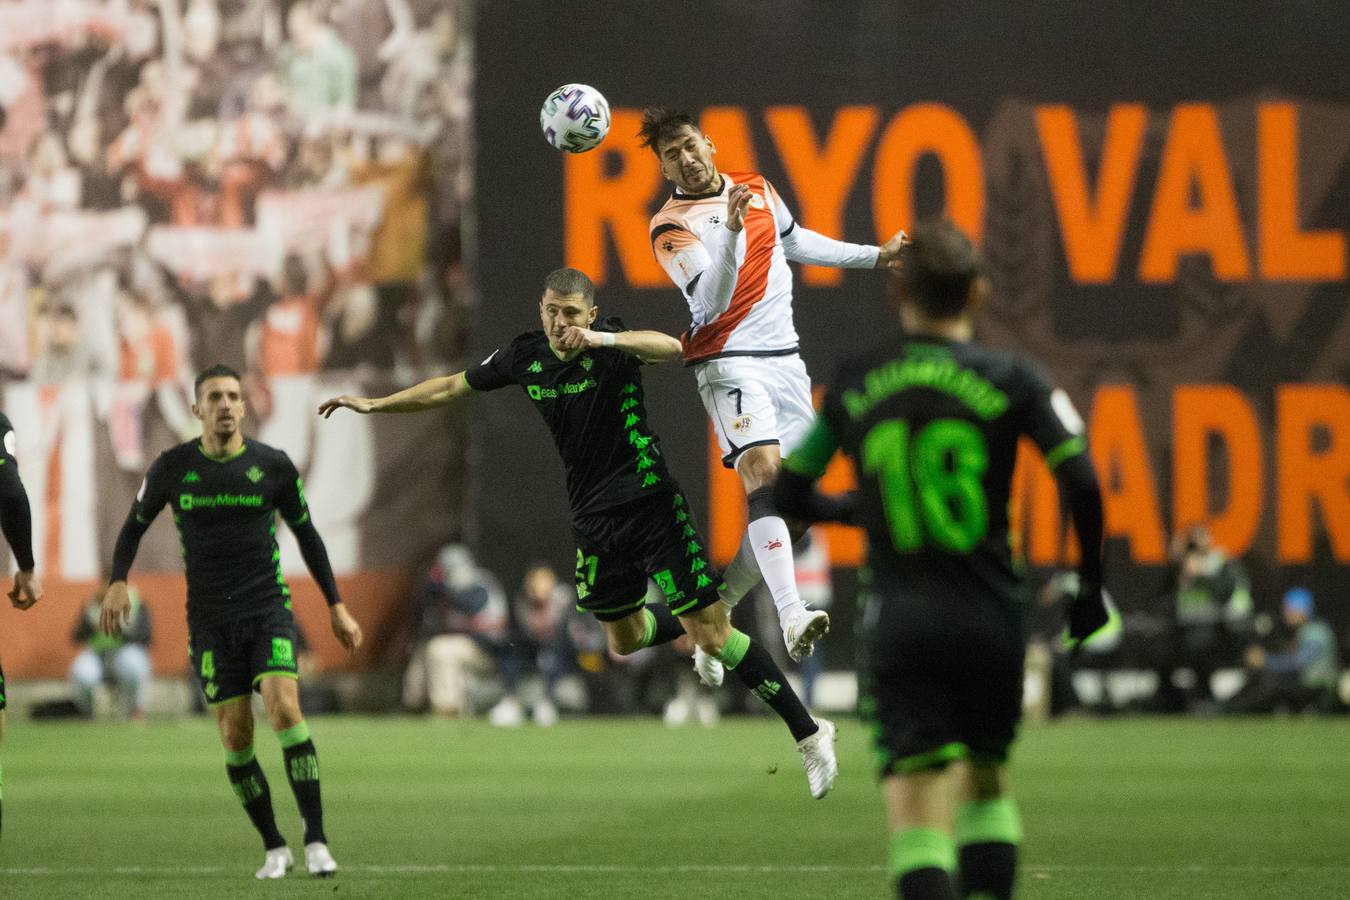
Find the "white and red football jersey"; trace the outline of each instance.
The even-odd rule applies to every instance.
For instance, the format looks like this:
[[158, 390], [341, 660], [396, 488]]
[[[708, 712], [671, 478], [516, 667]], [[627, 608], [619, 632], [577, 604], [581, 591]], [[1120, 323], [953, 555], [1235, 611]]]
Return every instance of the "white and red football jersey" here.
[[[796, 352], [798, 342], [792, 311], [792, 276], [788, 260], [845, 267], [871, 267], [876, 263], [878, 248], [831, 240], [799, 227], [774, 187], [763, 176], [752, 173], [723, 173], [721, 190], [693, 196], [675, 191], [652, 219], [650, 234], [656, 258], [687, 300], [692, 318], [690, 329], [681, 337], [686, 365], [724, 356], [770, 356]], [[732, 184], [746, 184], [753, 194], [742, 231], [734, 234], [725, 229], [727, 194]], [[708, 284], [699, 289], [700, 280], [716, 278], [714, 253], [734, 253], [735, 276], [729, 299], [720, 291], [709, 297]]]

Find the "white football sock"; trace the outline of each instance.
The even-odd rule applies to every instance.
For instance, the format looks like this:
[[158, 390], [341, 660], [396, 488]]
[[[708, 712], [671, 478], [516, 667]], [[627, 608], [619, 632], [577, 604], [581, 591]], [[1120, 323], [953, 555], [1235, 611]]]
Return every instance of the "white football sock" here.
[[765, 516], [749, 522], [747, 535], [760, 571], [769, 590], [781, 622], [786, 612], [802, 605], [796, 586], [794, 564], [790, 534], [784, 520], [777, 516]]

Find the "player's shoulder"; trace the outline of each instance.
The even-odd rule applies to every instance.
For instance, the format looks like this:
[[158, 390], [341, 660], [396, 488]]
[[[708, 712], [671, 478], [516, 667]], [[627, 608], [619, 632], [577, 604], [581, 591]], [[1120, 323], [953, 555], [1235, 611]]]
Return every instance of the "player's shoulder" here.
[[1043, 365], [1031, 358], [1010, 350], [978, 342], [965, 342], [955, 345], [957, 358], [968, 367], [980, 371], [988, 380], [1006, 388], [1015, 388], [1030, 385], [1051, 385], [1050, 375]]
[[151, 471], [171, 471], [184, 468], [201, 455], [199, 439], [193, 439], [168, 448], [158, 455], [151, 466]]

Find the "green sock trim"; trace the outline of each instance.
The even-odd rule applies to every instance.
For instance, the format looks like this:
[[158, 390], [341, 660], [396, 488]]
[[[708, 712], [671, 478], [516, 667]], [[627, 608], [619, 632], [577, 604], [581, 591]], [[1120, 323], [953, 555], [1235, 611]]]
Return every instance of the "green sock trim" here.
[[255, 759], [255, 749], [251, 746], [243, 750], [225, 750], [226, 764], [230, 766], [242, 766], [246, 765]]
[[650, 647], [656, 633], [657, 625], [655, 614], [650, 609], [643, 609], [644, 621], [645, 628], [642, 643], [642, 647]]
[[954, 834], [957, 845], [985, 843], [1003, 843], [1019, 845], [1023, 837], [1022, 825], [1017, 805], [1011, 797], [1004, 796], [989, 800], [968, 802], [960, 806], [956, 813]]
[[750, 646], [751, 640], [745, 633], [733, 628], [725, 643], [718, 658], [722, 662], [726, 669], [734, 669], [742, 661]]
[[937, 829], [920, 827], [894, 833], [891, 838], [889, 863], [891, 874], [895, 879], [917, 869], [938, 868], [950, 872], [956, 867], [956, 846], [953, 837]]
[[302, 721], [287, 729], [277, 732], [278, 740], [283, 748], [290, 748], [310, 739], [310, 731], [306, 721]]

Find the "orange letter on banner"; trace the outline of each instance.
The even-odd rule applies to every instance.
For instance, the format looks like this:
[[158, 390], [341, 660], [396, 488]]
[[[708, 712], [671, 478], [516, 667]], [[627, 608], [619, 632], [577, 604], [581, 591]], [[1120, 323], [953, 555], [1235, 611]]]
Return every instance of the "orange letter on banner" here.
[[[655, 259], [649, 237], [649, 203], [661, 184], [660, 170], [652, 151], [640, 146], [636, 134], [641, 122], [641, 112], [629, 109], [613, 109], [610, 133], [598, 150], [585, 153], [563, 153], [564, 229], [564, 257], [567, 265], [587, 272], [598, 286], [607, 281], [606, 230], [612, 237], [626, 283], [633, 287], [669, 287], [671, 283]], [[606, 160], [617, 157], [620, 163], [617, 175], [606, 174]]]
[[1061, 105], [1036, 107], [1035, 118], [1069, 270], [1076, 282], [1088, 284], [1114, 281], [1124, 230], [1137, 175], [1147, 122], [1147, 112], [1143, 104], [1119, 104], [1111, 106], [1106, 124], [1094, 202], [1080, 142], [1076, 115], [1071, 107]]
[[1277, 389], [1278, 557], [1281, 564], [1303, 564], [1312, 560], [1314, 530], [1312, 504], [1319, 504], [1328, 541], [1336, 562], [1350, 563], [1350, 391], [1339, 385], [1284, 385]]
[[977, 244], [981, 241], [984, 221], [984, 174], [980, 148], [970, 127], [958, 113], [943, 104], [914, 104], [896, 115], [885, 129], [878, 145], [874, 167], [873, 214], [879, 239], [885, 240], [900, 228], [912, 228], [915, 221], [913, 182], [916, 167], [923, 156], [931, 154], [940, 162], [944, 178], [945, 213]]
[[[1146, 282], [1174, 281], [1180, 255], [1203, 253], [1209, 255], [1214, 276], [1221, 281], [1239, 281], [1249, 278], [1250, 267], [1231, 176], [1222, 143], [1217, 114], [1212, 104], [1181, 104], [1174, 110], [1162, 156], [1152, 209], [1147, 227], [1140, 265], [1140, 279]], [[1194, 186], [1198, 205], [1192, 209], [1191, 198]]]
[[718, 170], [724, 172], [759, 172], [752, 140], [748, 116], [742, 107], [708, 107], [700, 114], [700, 129], [713, 141], [716, 151], [714, 161]]
[[1143, 435], [1134, 390], [1127, 386], [1103, 386], [1097, 391], [1093, 408], [1089, 440], [1093, 461], [1101, 477], [1106, 537], [1124, 537], [1130, 542], [1132, 560], [1137, 563], [1156, 564], [1164, 561], [1164, 542], [1155, 484]]
[[[809, 117], [801, 106], [770, 107], [765, 113], [767, 123], [800, 206], [799, 215], [800, 224], [834, 238], [843, 239], [843, 213], [865, 151], [879, 120], [879, 112], [875, 106], [847, 106], [838, 110], [823, 149], [817, 145]], [[839, 285], [843, 280], [843, 270], [836, 268], [805, 265], [802, 270], [803, 283], [814, 286]]]
[[1297, 108], [1292, 103], [1263, 103], [1258, 106], [1258, 146], [1259, 258], [1262, 277], [1272, 280], [1337, 281], [1346, 278], [1346, 247], [1343, 234], [1333, 230], [1300, 232], [1299, 227], [1299, 153]]
[[[1216, 543], [1236, 557], [1249, 549], [1260, 522], [1263, 484], [1262, 445], [1259, 424], [1253, 408], [1241, 392], [1229, 385], [1193, 385], [1176, 388], [1173, 404], [1173, 530], [1179, 532], [1198, 522], [1208, 525]], [[1210, 435], [1220, 438], [1226, 449], [1227, 461], [1226, 508], [1211, 512], [1209, 491], [1212, 461], [1208, 451]]]

